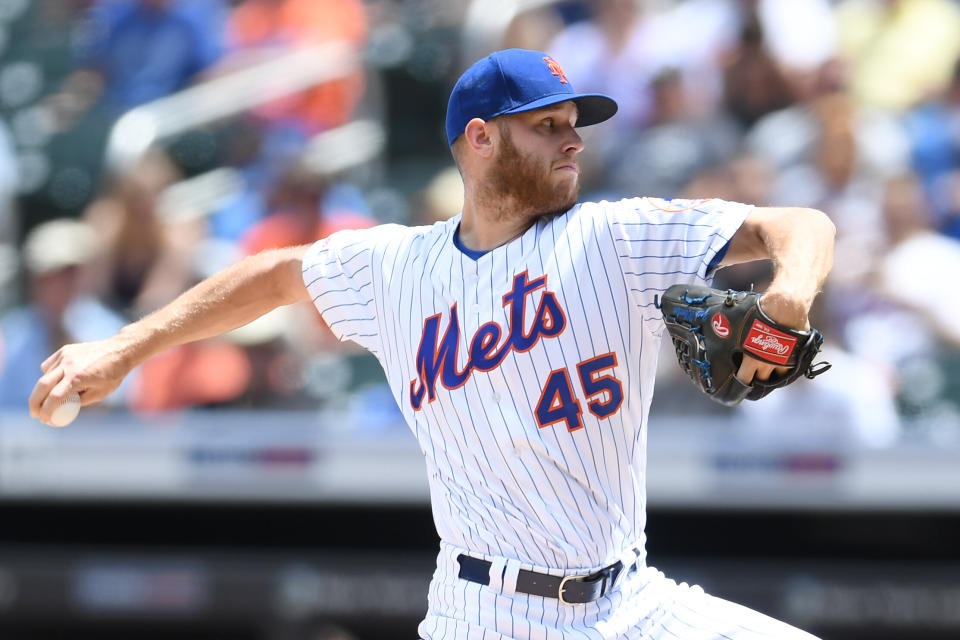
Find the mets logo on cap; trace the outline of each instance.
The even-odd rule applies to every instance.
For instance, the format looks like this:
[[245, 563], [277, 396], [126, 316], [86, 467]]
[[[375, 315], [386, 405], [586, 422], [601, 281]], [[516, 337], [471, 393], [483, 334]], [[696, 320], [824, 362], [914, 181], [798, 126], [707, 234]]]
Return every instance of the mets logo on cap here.
[[568, 84], [564, 71], [558, 61], [548, 56], [544, 56], [542, 59], [546, 62], [551, 74], [560, 78], [561, 83]]

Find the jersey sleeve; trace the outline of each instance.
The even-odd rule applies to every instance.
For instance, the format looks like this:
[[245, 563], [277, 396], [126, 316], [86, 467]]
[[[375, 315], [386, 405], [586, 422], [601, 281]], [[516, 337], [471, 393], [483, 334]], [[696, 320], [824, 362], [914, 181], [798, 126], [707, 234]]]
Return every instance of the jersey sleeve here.
[[375, 229], [339, 231], [312, 245], [303, 258], [303, 279], [315, 306], [330, 329], [339, 340], [352, 340], [376, 355], [380, 355], [380, 336], [372, 262], [378, 239], [384, 236]]
[[726, 253], [729, 242], [754, 206], [716, 199], [700, 200], [667, 200], [655, 198], [633, 198], [610, 204], [607, 212], [621, 268], [626, 282], [638, 305], [646, 311], [655, 310], [654, 297], [673, 284], [686, 282], [710, 285], [716, 269]]

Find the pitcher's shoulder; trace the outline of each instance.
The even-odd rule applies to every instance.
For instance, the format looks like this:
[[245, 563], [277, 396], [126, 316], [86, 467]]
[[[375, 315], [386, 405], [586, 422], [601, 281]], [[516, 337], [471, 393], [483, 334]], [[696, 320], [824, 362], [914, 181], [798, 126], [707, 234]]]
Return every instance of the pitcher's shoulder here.
[[332, 245], [339, 245], [361, 243], [370, 246], [382, 246], [389, 245], [396, 249], [408, 246], [417, 246], [449, 232], [449, 221], [443, 221], [430, 225], [410, 226], [397, 223], [385, 223], [362, 229], [342, 230], [319, 242], [327, 242]]

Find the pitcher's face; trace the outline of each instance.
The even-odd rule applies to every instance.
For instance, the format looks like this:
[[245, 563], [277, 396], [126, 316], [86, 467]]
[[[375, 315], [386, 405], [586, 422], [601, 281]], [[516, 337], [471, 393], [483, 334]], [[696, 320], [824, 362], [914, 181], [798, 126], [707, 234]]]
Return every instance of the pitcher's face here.
[[574, 128], [578, 113], [574, 103], [570, 101], [539, 109], [498, 118], [497, 123], [500, 134], [496, 160], [488, 174], [488, 186], [492, 192], [512, 201], [519, 214], [529, 217], [561, 213], [576, 204], [579, 190], [579, 167], [576, 157], [583, 148], [582, 140]]

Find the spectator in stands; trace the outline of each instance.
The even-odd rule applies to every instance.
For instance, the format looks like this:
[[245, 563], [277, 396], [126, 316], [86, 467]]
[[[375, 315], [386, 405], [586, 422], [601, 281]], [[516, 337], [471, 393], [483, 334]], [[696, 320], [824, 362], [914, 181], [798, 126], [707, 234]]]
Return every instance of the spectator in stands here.
[[249, 229], [239, 241], [245, 253], [250, 254], [273, 248], [279, 248], [312, 243], [341, 229], [352, 228], [366, 228], [374, 225], [376, 221], [359, 211], [348, 209], [327, 209], [329, 191], [325, 179], [300, 164], [295, 164], [282, 176], [267, 200], [267, 216]]
[[789, 107], [795, 100], [794, 90], [780, 66], [767, 48], [762, 23], [754, 10], [750, 10], [746, 16], [738, 44], [728, 58], [724, 71], [724, 107], [743, 127], [750, 127], [766, 114]]
[[[695, 0], [662, 8], [650, 3], [631, 0], [603, 0], [592, 4], [593, 13], [590, 19], [576, 22], [562, 30], [545, 50], [560, 62], [567, 77], [583, 91], [602, 93], [614, 97], [619, 104], [618, 117], [589, 131], [592, 153], [581, 160], [583, 187], [606, 196], [624, 194], [624, 176], [632, 170], [638, 175], [650, 166], [638, 166], [635, 158], [653, 150], [652, 146], [680, 127], [695, 136], [704, 130], [698, 124], [722, 119], [715, 110], [720, 94], [720, 65], [724, 54], [733, 44], [739, 18], [737, 3], [723, 0]], [[658, 148], [656, 153], [679, 159], [681, 166], [669, 182], [660, 182], [666, 173], [663, 164], [653, 167], [659, 178], [649, 177], [656, 185], [650, 195], [677, 196], [676, 189], [709, 159], [703, 156], [704, 147], [714, 146], [716, 136], [710, 141], [685, 139], [679, 142], [682, 149], [665, 152]], [[651, 126], [663, 126], [657, 133], [636, 148], [633, 141]], [[620, 175], [613, 189], [605, 177], [619, 171]], [[654, 163], [666, 163], [669, 157], [645, 159]], [[628, 191], [638, 193], [634, 182]], [[672, 113], [679, 106], [683, 113]], [[623, 162], [630, 155], [635, 161]]]
[[802, 100], [814, 89], [822, 66], [837, 58], [838, 53], [836, 20], [830, 0], [804, 0], [800, 3], [793, 0], [748, 0], [747, 4], [752, 5], [746, 15], [755, 17], [762, 31], [764, 48], [775, 63], [780, 73], [789, 85], [792, 93]]
[[211, 67], [223, 53], [222, 36], [226, 5], [220, 0], [100, 0], [91, 8], [87, 32], [82, 41], [79, 63], [80, 69], [69, 78], [65, 87], [81, 102], [91, 105], [98, 102], [109, 112], [117, 114], [139, 105], [171, 94], [187, 86], [200, 74]]
[[102, 250], [95, 264], [97, 286], [103, 298], [130, 318], [152, 311], [171, 299], [188, 285], [192, 277], [190, 261], [194, 247], [203, 235], [203, 230], [199, 223], [166, 221], [158, 214], [158, 198], [162, 190], [177, 180], [178, 172], [162, 152], [153, 152], [142, 159], [132, 170], [116, 177], [105, 193], [90, 205], [84, 216], [102, 242]]
[[639, 193], [660, 197], [678, 197], [687, 183], [702, 169], [722, 163], [734, 155], [739, 145], [739, 129], [731, 119], [719, 111], [703, 113], [690, 102], [691, 98], [684, 88], [681, 73], [669, 68], [655, 77], [651, 83], [652, 105], [649, 126], [623, 143], [620, 153], [605, 166], [603, 178], [607, 189], [619, 197]]
[[913, 167], [923, 182], [933, 206], [935, 225], [954, 237], [960, 238], [960, 185], [958, 181], [960, 166], [960, 59], [954, 67], [950, 82], [946, 88], [920, 103], [905, 116], [905, 124], [910, 137]]
[[960, 316], [960, 300], [954, 296], [941, 294], [944, 278], [960, 273], [960, 241], [937, 232], [932, 223], [932, 217], [921, 183], [915, 174], [906, 173], [890, 179], [886, 184], [883, 213], [888, 244], [884, 251], [879, 253], [879, 262], [876, 272], [875, 289], [883, 298], [895, 302], [905, 309], [914, 310], [938, 342], [951, 348], [960, 350], [960, 330], [955, 319]]
[[859, 102], [889, 110], [900, 111], [911, 107], [923, 98], [942, 89], [947, 83], [960, 52], [960, 8], [954, 0], [842, 0], [836, 7], [840, 53], [852, 66], [851, 95]]
[[[237, 6], [229, 18], [226, 33], [232, 53], [227, 66], [262, 60], [275, 55], [279, 51], [288, 51], [342, 40], [362, 51], [367, 41], [367, 22], [363, 4], [360, 0], [247, 0]], [[364, 91], [364, 77], [361, 69], [345, 77], [328, 82], [295, 96], [278, 100], [255, 111], [273, 126], [291, 127], [305, 137], [345, 123], [350, 119]]]
[[634, 130], [644, 127], [649, 123], [652, 104], [650, 84], [660, 66], [662, 58], [654, 48], [649, 17], [641, 3], [630, 0], [601, 0], [596, 3], [592, 19], [574, 23], [562, 31], [546, 49], [560, 61], [566, 73], [581, 91], [604, 93], [615, 98], [619, 104], [618, 127]]
[[200, 406], [215, 406], [234, 402], [241, 398], [250, 385], [252, 374], [250, 359], [241, 347], [221, 338], [184, 345], [160, 354], [144, 362], [139, 369], [138, 383], [131, 388], [127, 405], [136, 412], [146, 413], [171, 411]]
[[[27, 302], [4, 316], [0, 322], [0, 406], [22, 408], [33, 390], [29, 380], [35, 376], [39, 365], [52, 350], [71, 342], [103, 339], [115, 333], [125, 324], [125, 319], [110, 311], [90, 294], [87, 279], [87, 269], [98, 250], [97, 238], [93, 229], [85, 223], [66, 219], [59, 219], [36, 226], [27, 236], [22, 252], [26, 279]], [[110, 399], [112, 403], [120, 402], [124, 397], [127, 383]]]
[[960, 377], [957, 373], [960, 362], [960, 333], [954, 320], [960, 312], [960, 303], [951, 296], [942, 294], [944, 278], [960, 271], [960, 242], [936, 232], [931, 226], [931, 213], [918, 176], [906, 172], [887, 181], [883, 201], [883, 226], [888, 244], [873, 255], [866, 291], [860, 296], [858, 312], [844, 324], [842, 336], [851, 351], [885, 368], [896, 372], [897, 398], [902, 413], [911, 418], [952, 416], [952, 425], [960, 424]]

